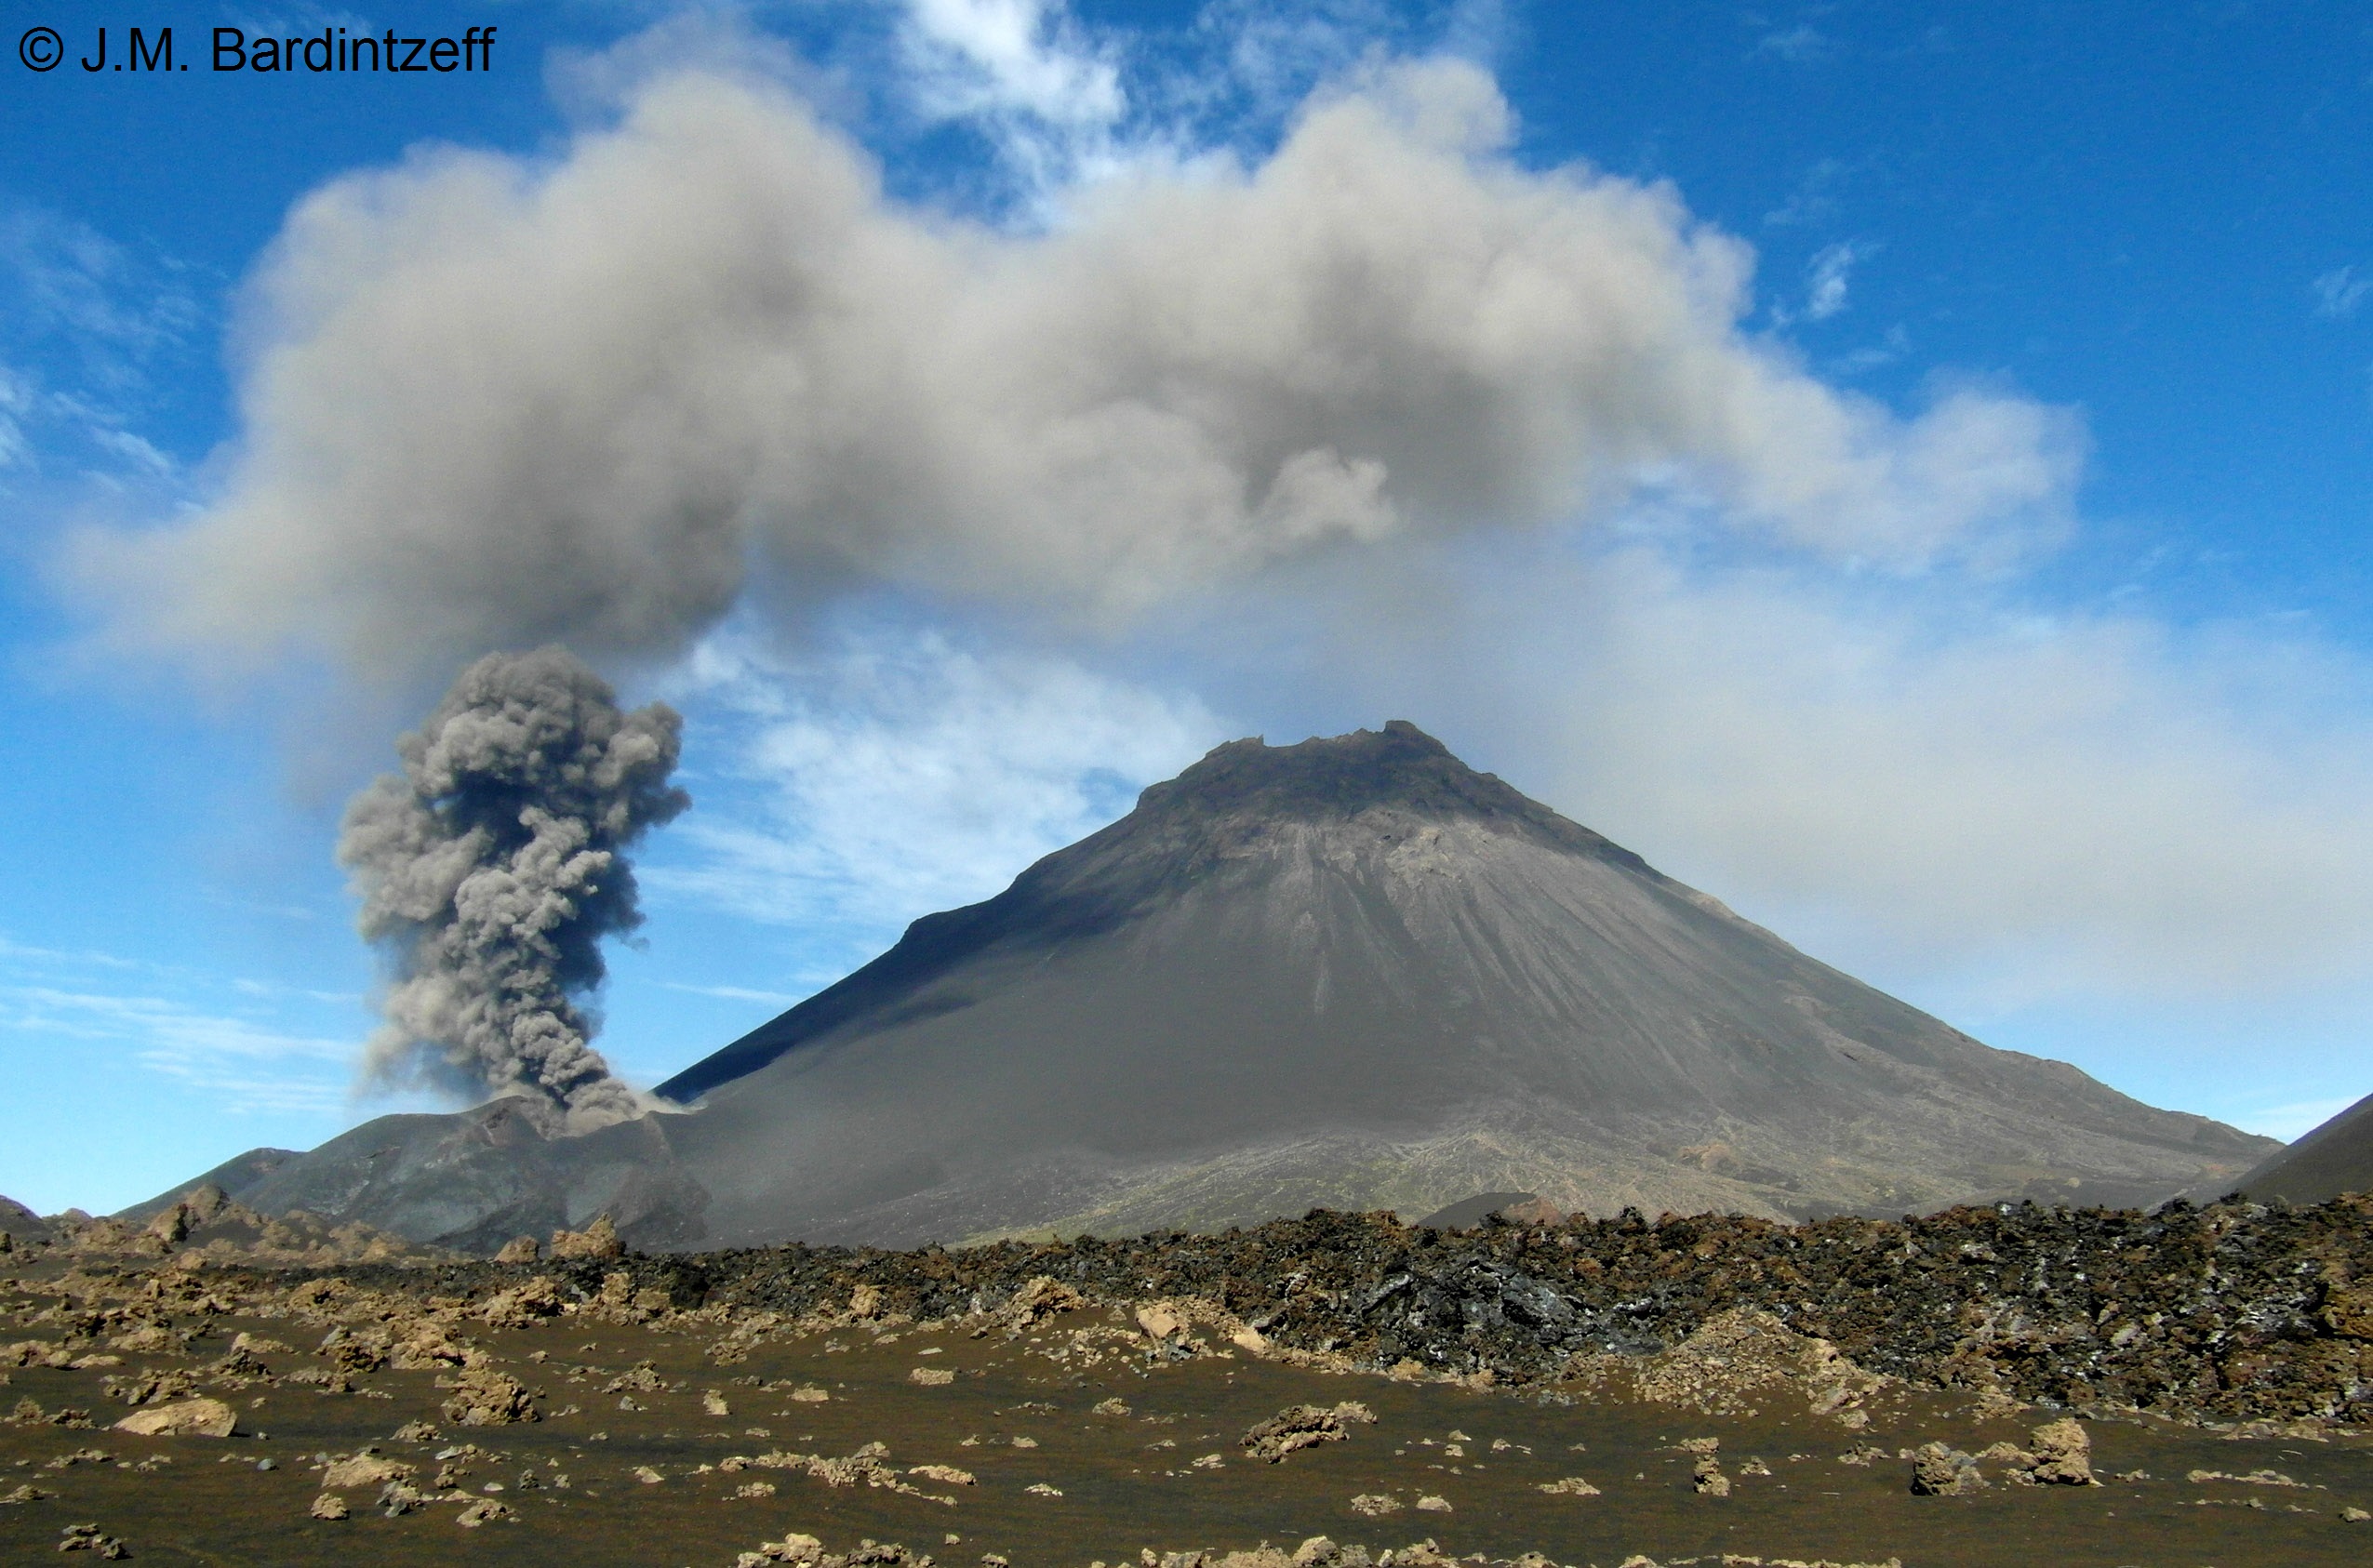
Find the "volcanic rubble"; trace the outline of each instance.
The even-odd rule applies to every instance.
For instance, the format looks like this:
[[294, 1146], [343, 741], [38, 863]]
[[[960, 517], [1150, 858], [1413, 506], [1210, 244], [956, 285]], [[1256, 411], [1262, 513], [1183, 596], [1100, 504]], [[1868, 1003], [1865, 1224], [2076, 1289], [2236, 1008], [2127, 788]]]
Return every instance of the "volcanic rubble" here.
[[[1843, 1217], [1793, 1226], [1741, 1216], [1622, 1216], [1450, 1231], [1402, 1225], [1391, 1214], [1313, 1214], [1218, 1235], [1171, 1234], [900, 1252], [805, 1246], [626, 1260], [637, 1298], [797, 1316], [830, 1311], [861, 1289], [885, 1311], [921, 1321], [980, 1313], [1055, 1287], [1103, 1301], [1191, 1303], [1248, 1332], [1270, 1352], [1350, 1368], [1463, 1377], [1523, 1387], [1612, 1358], [1643, 1358], [1679, 1345], [1715, 1317], [1749, 1309], [1872, 1371], [1924, 1387], [1987, 1392], [2025, 1403], [2140, 1410], [2186, 1420], [2373, 1424], [2373, 1198], [2353, 1195], [2305, 1209], [2173, 1203], [2153, 1214], [2005, 1204], [1889, 1221]], [[492, 1292], [507, 1272], [483, 1264], [432, 1267], [439, 1290]], [[591, 1292], [607, 1268], [578, 1263], [571, 1288]]]
[[[158, 1536], [212, 1510], [251, 1531], [207, 1546], [293, 1561], [340, 1551], [333, 1533], [431, 1518], [471, 1529], [482, 1553], [557, 1549], [566, 1528], [580, 1561], [636, 1561], [633, 1530], [685, 1543], [742, 1531], [740, 1562], [924, 1568], [928, 1555], [854, 1533], [896, 1531], [986, 1568], [1076, 1560], [1120, 1531], [1336, 1535], [1406, 1514], [1435, 1535], [1378, 1555], [1314, 1535], [1300, 1547], [1120, 1553], [1153, 1568], [1408, 1568], [1483, 1561], [1540, 1568], [1644, 1538], [1665, 1561], [1762, 1562], [1722, 1519], [1799, 1531], [1875, 1562], [1906, 1527], [1932, 1562], [2030, 1561], [2004, 1506], [2045, 1492], [2099, 1495], [2100, 1517], [2035, 1529], [2179, 1529], [2133, 1540], [2189, 1549], [2229, 1520], [2299, 1521], [2253, 1557], [2216, 1535], [2220, 1561], [2347, 1561], [2363, 1548], [2373, 1406], [2373, 1201], [2079, 1212], [2031, 1203], [1791, 1225], [1737, 1216], [1566, 1218], [1537, 1205], [1458, 1231], [1328, 1211], [1231, 1232], [887, 1251], [793, 1246], [693, 1256], [628, 1254], [607, 1225], [510, 1245], [500, 1261], [423, 1254], [307, 1224], [229, 1216], [207, 1209], [124, 1237], [71, 1224], [16, 1244], [3, 1269], [0, 1381], [15, 1381], [0, 1455], [25, 1474], [0, 1489], [0, 1542], [53, 1507], [58, 1549], [153, 1553]], [[193, 1451], [213, 1445], [256, 1485], [290, 1495], [251, 1513]]]

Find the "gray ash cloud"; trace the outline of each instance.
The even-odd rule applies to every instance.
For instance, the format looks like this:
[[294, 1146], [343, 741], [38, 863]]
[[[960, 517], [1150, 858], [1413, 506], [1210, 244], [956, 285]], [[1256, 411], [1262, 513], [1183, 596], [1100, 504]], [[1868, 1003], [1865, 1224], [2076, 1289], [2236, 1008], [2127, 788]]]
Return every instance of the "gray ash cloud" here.
[[623, 851], [691, 804], [668, 779], [679, 757], [681, 718], [662, 703], [622, 711], [609, 684], [571, 653], [556, 644], [526, 654], [492, 653], [466, 669], [420, 728], [397, 741], [403, 771], [379, 777], [349, 804], [337, 853], [362, 900], [360, 932], [388, 953], [393, 972], [381, 1003], [385, 1021], [367, 1049], [367, 1070], [380, 1082], [424, 1082], [466, 1094], [528, 1093], [556, 1109], [556, 1123], [576, 1132], [638, 1115], [642, 1102], [588, 1043], [596, 1026], [581, 1001], [606, 976], [601, 942], [640, 924], [636, 883]]

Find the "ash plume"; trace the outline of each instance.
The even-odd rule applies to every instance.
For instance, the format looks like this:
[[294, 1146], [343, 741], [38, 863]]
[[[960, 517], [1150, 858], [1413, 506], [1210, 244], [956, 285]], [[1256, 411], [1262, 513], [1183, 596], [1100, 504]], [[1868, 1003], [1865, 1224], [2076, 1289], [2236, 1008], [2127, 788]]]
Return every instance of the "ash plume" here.
[[367, 1047], [366, 1070], [378, 1081], [427, 1082], [467, 1094], [527, 1094], [553, 1108], [553, 1124], [576, 1133], [641, 1114], [641, 1101], [587, 1043], [596, 1026], [579, 1001], [606, 976], [600, 941], [640, 924], [636, 883], [623, 850], [690, 804], [688, 795], [666, 782], [679, 757], [681, 718], [663, 703], [621, 711], [612, 687], [567, 650], [554, 644], [526, 654], [491, 653], [466, 668], [420, 729], [398, 739], [403, 772], [380, 776], [353, 798], [346, 811], [337, 855], [362, 899], [359, 930], [389, 953], [393, 973], [381, 1003], [385, 1022]]
[[2077, 472], [2082, 431], [2068, 411], [1965, 387], [1909, 419], [1810, 375], [1755, 333], [1748, 248], [1691, 217], [1673, 192], [1577, 166], [1533, 171], [1513, 158], [1514, 121], [1494, 81], [1473, 66], [1441, 60], [1379, 69], [1316, 98], [1260, 162], [1146, 163], [1077, 194], [1073, 219], [1046, 232], [1005, 233], [894, 200], [867, 153], [797, 96], [697, 69], [651, 76], [550, 160], [444, 152], [332, 181], [300, 204], [248, 291], [252, 352], [223, 494], [181, 526], [83, 538], [70, 564], [140, 639], [267, 659], [283, 644], [340, 651], [359, 671], [409, 674], [495, 648], [559, 641], [595, 656], [677, 657], [747, 598], [775, 615], [886, 587], [1116, 624], [1159, 602], [1299, 558], [1590, 515], [1643, 487], [1710, 499], [1746, 532], [1821, 554], [1908, 567], [2057, 529]]

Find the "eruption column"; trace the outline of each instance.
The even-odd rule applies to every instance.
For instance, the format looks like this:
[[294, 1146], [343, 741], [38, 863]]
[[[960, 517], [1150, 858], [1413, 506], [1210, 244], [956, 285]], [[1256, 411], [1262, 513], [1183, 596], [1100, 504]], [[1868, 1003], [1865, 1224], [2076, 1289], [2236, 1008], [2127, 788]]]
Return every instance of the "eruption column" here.
[[381, 1004], [386, 1021], [367, 1048], [366, 1070], [374, 1080], [428, 1082], [470, 1094], [528, 1094], [558, 1109], [565, 1130], [578, 1133], [640, 1114], [640, 1100], [587, 1043], [595, 1026], [576, 1001], [605, 977], [600, 940], [640, 924], [636, 885], [624, 852], [651, 826], [670, 820], [691, 803], [667, 781], [679, 755], [681, 717], [662, 703], [623, 712], [611, 687], [567, 650], [554, 644], [527, 654], [489, 654], [465, 670], [420, 729], [396, 742], [404, 771], [379, 777], [349, 804], [337, 853], [362, 900], [359, 930], [389, 953], [393, 975]]

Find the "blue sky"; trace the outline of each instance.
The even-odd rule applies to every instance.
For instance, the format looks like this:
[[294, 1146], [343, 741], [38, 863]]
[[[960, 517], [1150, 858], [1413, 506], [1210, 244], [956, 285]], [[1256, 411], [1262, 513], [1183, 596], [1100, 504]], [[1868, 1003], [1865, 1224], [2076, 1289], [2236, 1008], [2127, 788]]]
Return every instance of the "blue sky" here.
[[[1995, 1043], [2066, 1057], [2133, 1095], [2288, 1136], [2373, 1087], [2373, 618], [2367, 616], [2373, 419], [2373, 23], [2343, 5], [1660, 6], [543, 5], [410, 6], [411, 32], [500, 26], [491, 73], [394, 78], [218, 75], [187, 45], [217, 25], [292, 34], [389, 26], [363, 9], [182, 6], [170, 16], [188, 73], [81, 73], [96, 33], [166, 19], [87, 5], [8, 8], [67, 37], [64, 69], [0, 71], [0, 715], [2, 1191], [41, 1208], [119, 1206], [256, 1143], [304, 1147], [404, 1100], [353, 1091], [374, 972], [330, 854], [340, 807], [470, 652], [564, 635], [641, 698], [682, 707], [694, 810], [650, 842], [642, 938], [616, 955], [600, 1045], [633, 1081], [662, 1078], [878, 950], [915, 914], [982, 896], [1224, 737], [1294, 739], [1402, 717], [1820, 955]], [[1353, 273], [1325, 273], [1350, 323], [1281, 363], [1230, 299], [1276, 299], [1346, 254], [1432, 290], [1371, 318]], [[627, 539], [612, 575], [559, 598], [485, 565], [516, 515]], [[1166, 472], [1102, 394], [1032, 401], [1062, 379], [1122, 385], [1204, 445]], [[663, 520], [716, 501], [722, 587], [680, 567]], [[529, 442], [622, 465], [582, 495], [517, 450]], [[1279, 408], [1316, 432], [1303, 469], [1251, 454]], [[1384, 339], [1420, 374], [1361, 383], [1363, 352]], [[1509, 267], [1427, 271], [1480, 234]], [[793, 283], [844, 300], [837, 315], [783, 302]]]

